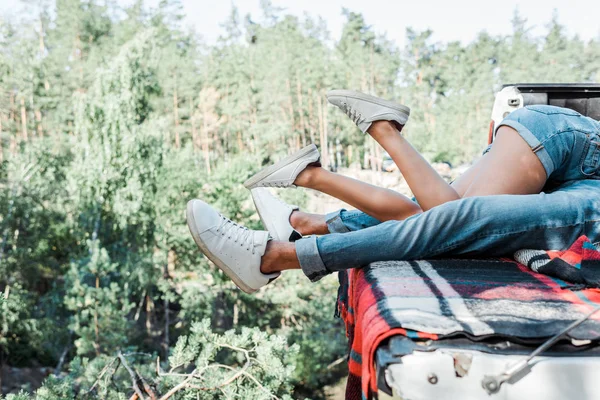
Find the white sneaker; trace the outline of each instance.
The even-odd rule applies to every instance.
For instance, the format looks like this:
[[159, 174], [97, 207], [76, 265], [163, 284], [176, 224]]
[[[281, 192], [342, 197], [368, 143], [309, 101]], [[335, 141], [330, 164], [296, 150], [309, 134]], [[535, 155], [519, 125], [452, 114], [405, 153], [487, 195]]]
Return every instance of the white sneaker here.
[[292, 242], [301, 238], [301, 234], [293, 228], [290, 222], [290, 217], [293, 211], [298, 210], [298, 206], [288, 204], [271, 194], [268, 189], [262, 188], [256, 188], [251, 190], [251, 195], [261, 220], [271, 235], [275, 240]]
[[373, 96], [356, 91], [346, 90], [332, 90], [327, 93], [327, 98], [329, 102], [344, 111], [363, 133], [366, 133], [373, 122], [385, 120], [395, 122], [401, 127], [405, 125], [410, 114], [410, 109], [405, 106]]
[[269, 283], [280, 275], [280, 273], [264, 274], [260, 271], [261, 258], [265, 251], [269, 236], [267, 231], [254, 231], [239, 225], [224, 217], [213, 208], [203, 201], [195, 199], [188, 202], [186, 216], [188, 226], [196, 243], [204, 255], [218, 267], [241, 289], [247, 293], [252, 293]]
[[309, 164], [318, 163], [320, 159], [320, 154], [315, 144], [312, 144], [270, 166], [265, 168], [244, 182], [244, 186], [249, 189], [260, 187], [296, 187], [293, 183], [300, 172], [304, 170]]

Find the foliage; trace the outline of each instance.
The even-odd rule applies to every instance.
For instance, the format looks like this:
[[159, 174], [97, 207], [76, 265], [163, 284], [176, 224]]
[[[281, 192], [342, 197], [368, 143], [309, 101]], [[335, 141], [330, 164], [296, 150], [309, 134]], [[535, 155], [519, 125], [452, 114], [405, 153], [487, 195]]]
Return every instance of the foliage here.
[[52, 376], [33, 394], [22, 392], [17, 395], [8, 395], [5, 400], [21, 400], [34, 398], [38, 400], [61, 400], [93, 398], [112, 399], [123, 399], [130, 394], [132, 386], [137, 394], [153, 398], [170, 399], [213, 399], [217, 397], [248, 399], [290, 399], [291, 387], [289, 383], [294, 367], [289, 364], [298, 351], [297, 345], [289, 346], [283, 337], [264, 333], [256, 328], [243, 328], [239, 334], [231, 330], [220, 335], [212, 332], [209, 319], [192, 323], [189, 335], [180, 336], [169, 359], [168, 370], [164, 371], [157, 359], [155, 372], [150, 372], [154, 364], [149, 354], [118, 352], [115, 357], [101, 356], [93, 360], [77, 358], [73, 360], [70, 373], [61, 379]]
[[[234, 219], [255, 229], [261, 226], [242, 182], [262, 167], [311, 142], [320, 145], [323, 164], [331, 169], [357, 163], [364, 168], [381, 169], [381, 149], [342, 114], [326, 104], [325, 92], [332, 88], [356, 89], [404, 102], [412, 108], [411, 118], [403, 133], [431, 160], [455, 163], [468, 162], [484, 147], [493, 95], [503, 84], [513, 82], [591, 82], [600, 79], [600, 43], [567, 36], [555, 16], [545, 37], [532, 37], [525, 19], [515, 13], [512, 35], [494, 36], [483, 33], [470, 43], [435, 43], [431, 31], [407, 30], [407, 41], [403, 49], [376, 33], [361, 14], [343, 9], [346, 21], [339, 41], [333, 41], [322, 19], [291, 17], [264, 0], [262, 17], [240, 17], [235, 7], [224, 25], [224, 33], [214, 45], [181, 28], [181, 5], [175, 0], [163, 1], [151, 12], [140, 0], [123, 9], [114, 3], [94, 0], [56, 0], [52, 7], [31, 4], [18, 22], [0, 20], [0, 388], [10, 388], [10, 399], [130, 398], [136, 388], [164, 395], [188, 379], [201, 389], [183, 385], [172, 398], [218, 398], [325, 397], [323, 388], [344, 374], [345, 338], [341, 322], [333, 317], [337, 283], [332, 276], [313, 285], [300, 274], [288, 273], [252, 297], [241, 293], [222, 273], [199, 254], [184, 222], [185, 201], [200, 197]], [[46, 366], [54, 370], [41, 388], [11, 386], [1, 375], [4, 367]], [[304, 191], [281, 191], [283, 198], [304, 208], [308, 197]]]

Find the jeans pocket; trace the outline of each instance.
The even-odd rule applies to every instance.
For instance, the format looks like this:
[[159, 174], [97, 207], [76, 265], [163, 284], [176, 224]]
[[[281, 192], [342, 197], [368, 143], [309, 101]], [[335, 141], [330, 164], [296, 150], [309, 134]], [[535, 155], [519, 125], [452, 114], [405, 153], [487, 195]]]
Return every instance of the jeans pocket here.
[[585, 176], [592, 177], [600, 177], [600, 135], [592, 135], [588, 136], [588, 140], [582, 156], [581, 171]]

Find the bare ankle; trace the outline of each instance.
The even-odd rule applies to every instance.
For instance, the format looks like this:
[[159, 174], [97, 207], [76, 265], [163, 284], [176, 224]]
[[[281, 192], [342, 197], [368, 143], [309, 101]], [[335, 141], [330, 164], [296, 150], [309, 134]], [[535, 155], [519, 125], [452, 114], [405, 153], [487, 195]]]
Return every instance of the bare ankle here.
[[328, 229], [324, 215], [314, 214], [307, 213], [299, 211], [293, 211], [290, 217], [290, 222], [293, 228], [299, 232], [303, 235], [320, 234], [324, 234], [328, 233]]
[[267, 244], [264, 255], [262, 256], [260, 270], [264, 274], [269, 274], [289, 269], [299, 269], [300, 267], [296, 254], [294, 243], [270, 240]]
[[303, 171], [299, 173], [294, 182], [295, 185], [300, 187], [313, 188], [317, 179], [318, 174], [322, 167], [309, 165]]
[[273, 261], [277, 259], [274, 256], [274, 252], [276, 251], [273, 247], [273, 241], [268, 241], [265, 252], [263, 256], [262, 256], [260, 268], [261, 273], [266, 274], [270, 274], [276, 272], [273, 267], [274, 267]]
[[373, 138], [377, 140], [381, 138], [400, 135], [401, 129], [398, 129], [398, 127], [403, 128], [390, 121], [376, 121], [369, 127], [368, 132]]

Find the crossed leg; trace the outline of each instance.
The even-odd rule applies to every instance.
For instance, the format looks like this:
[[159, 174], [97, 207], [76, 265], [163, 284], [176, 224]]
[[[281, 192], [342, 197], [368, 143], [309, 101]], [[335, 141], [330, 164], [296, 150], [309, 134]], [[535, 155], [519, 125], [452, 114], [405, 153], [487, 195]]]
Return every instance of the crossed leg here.
[[339, 270], [359, 267], [375, 261], [416, 259], [444, 255], [475, 255], [496, 256], [511, 255], [514, 251], [525, 248], [566, 250], [580, 235], [587, 235], [592, 242], [600, 241], [600, 197], [596, 196], [600, 188], [600, 180], [569, 181], [553, 192], [530, 195], [502, 195], [469, 197], [439, 206], [403, 221], [389, 221], [346, 233], [333, 233], [319, 237], [304, 238], [294, 243], [271, 241], [267, 246], [267, 250], [262, 258], [261, 271], [267, 273], [289, 269], [302, 269], [313, 281], [328, 273]]
[[[321, 167], [308, 167], [299, 174], [295, 182], [297, 186], [311, 188], [338, 198], [381, 221], [402, 220], [450, 201], [466, 197], [506, 194], [535, 194], [540, 192], [546, 181], [546, 173], [542, 164], [529, 146], [514, 129], [503, 125], [499, 130], [496, 141], [490, 152], [480, 159], [452, 184], [448, 184], [400, 133], [394, 124], [384, 121], [378, 121], [369, 129], [369, 133], [390, 155], [401, 171], [419, 204], [392, 190], [381, 188], [347, 177], [333, 173]], [[295, 213], [298, 224], [302, 225], [307, 216]], [[299, 231], [304, 234], [309, 233], [301, 226]]]
[[[391, 190], [377, 187], [351, 178], [332, 173], [320, 167], [309, 167], [297, 176], [296, 185], [315, 189], [344, 201], [382, 222], [404, 220], [411, 216], [452, 201], [470, 197], [508, 194], [523, 195], [540, 193], [547, 179], [544, 167], [528, 145], [513, 128], [504, 126], [499, 129], [496, 142], [489, 153], [483, 157], [452, 184], [448, 184], [410, 144], [390, 122], [382, 121], [374, 124], [369, 131], [374, 138], [388, 152], [403, 174], [419, 203], [420, 207], [405, 196]], [[273, 272], [273, 267], [278, 270], [300, 268], [295, 245], [291, 243], [270, 243], [263, 259], [262, 272]], [[290, 218], [292, 225], [304, 235], [329, 233], [324, 216], [299, 212], [293, 212]], [[468, 212], [459, 208], [454, 212]]]

